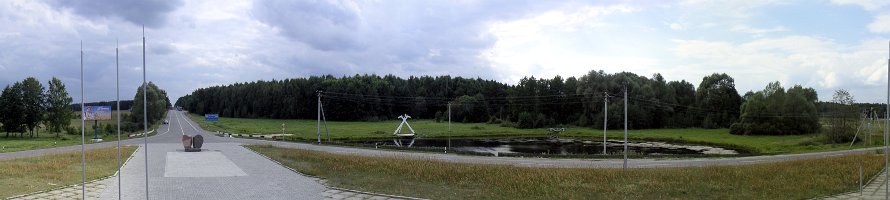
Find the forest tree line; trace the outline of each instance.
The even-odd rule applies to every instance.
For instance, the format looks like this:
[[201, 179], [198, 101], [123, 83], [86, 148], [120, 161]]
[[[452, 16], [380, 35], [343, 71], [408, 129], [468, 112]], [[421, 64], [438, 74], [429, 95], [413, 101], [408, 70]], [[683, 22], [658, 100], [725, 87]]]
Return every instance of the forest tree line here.
[[357, 120], [367, 121], [390, 120], [401, 114], [408, 114], [416, 118], [447, 120], [448, 107], [451, 106], [451, 119], [457, 122], [483, 122], [496, 123], [523, 128], [534, 128], [570, 125], [586, 127], [602, 127], [604, 122], [604, 109], [608, 109], [608, 127], [612, 129], [623, 127], [623, 90], [627, 87], [629, 104], [628, 111], [629, 126], [633, 129], [701, 127], [708, 128], [727, 128], [739, 119], [741, 106], [744, 100], [735, 89], [734, 79], [726, 74], [713, 74], [702, 78], [697, 87], [688, 81], [667, 81], [659, 74], [655, 74], [650, 78], [627, 72], [609, 74], [602, 71], [592, 71], [580, 77], [523, 78], [514, 86], [490, 80], [445, 76], [426, 76], [402, 78], [393, 75], [318, 76], [280, 80], [260, 81], [202, 88], [178, 99], [175, 105], [197, 114], [219, 114], [223, 117], [248, 118], [315, 119], [319, 94], [322, 101], [325, 115], [328, 120], [350, 121]]

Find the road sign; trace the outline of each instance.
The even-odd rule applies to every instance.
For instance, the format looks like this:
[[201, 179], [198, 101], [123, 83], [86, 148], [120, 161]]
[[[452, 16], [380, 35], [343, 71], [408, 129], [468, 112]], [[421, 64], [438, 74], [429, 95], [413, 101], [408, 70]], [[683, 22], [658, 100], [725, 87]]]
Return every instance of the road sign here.
[[107, 120], [111, 120], [111, 106], [85, 106], [83, 112], [83, 118], [85, 121], [96, 120], [96, 121], [103, 120], [101, 121]]
[[205, 121], [209, 121], [213, 122], [218, 121], [219, 116], [217, 115], [219, 114], [205, 114]]

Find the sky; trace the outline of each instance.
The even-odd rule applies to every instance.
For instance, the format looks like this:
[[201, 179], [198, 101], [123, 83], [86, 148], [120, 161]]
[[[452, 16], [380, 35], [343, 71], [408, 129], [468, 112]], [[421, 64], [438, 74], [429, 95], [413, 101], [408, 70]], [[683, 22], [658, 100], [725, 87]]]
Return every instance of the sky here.
[[120, 99], [132, 99], [142, 82], [143, 30], [145, 37], [146, 78], [168, 92], [171, 101], [202, 87], [253, 81], [305, 77], [316, 75], [394, 74], [399, 76], [446, 75], [483, 78], [514, 84], [527, 75], [542, 78], [581, 76], [592, 70], [602, 70], [610, 74], [626, 71], [649, 77], [659, 72], [668, 80], [687, 80], [697, 86], [704, 76], [717, 72], [732, 76], [740, 93], [762, 89], [770, 82], [779, 81], [787, 88], [796, 84], [817, 89], [820, 100], [827, 101], [837, 89], [847, 89], [860, 102], [886, 102], [888, 56], [890, 52], [890, 0], [786, 0], [584, 1], [462, 0], [388, 1], [308, 0], [304, 1], [246, 0], [146, 0], [43, 1], [10, 0], [0, 3], [0, 87], [33, 76], [45, 84], [53, 77], [61, 78], [75, 102], [80, 102], [80, 48], [83, 52], [84, 97], [87, 102], [114, 100], [116, 93], [116, 48], [119, 53]]

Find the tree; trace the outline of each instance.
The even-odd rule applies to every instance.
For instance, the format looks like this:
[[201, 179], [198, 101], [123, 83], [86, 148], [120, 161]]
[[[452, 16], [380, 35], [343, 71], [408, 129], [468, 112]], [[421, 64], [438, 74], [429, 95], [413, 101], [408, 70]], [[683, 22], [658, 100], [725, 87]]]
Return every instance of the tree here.
[[63, 129], [68, 127], [71, 118], [73, 118], [73, 112], [69, 108], [73, 98], [70, 98], [63, 82], [55, 77], [54, 77], [48, 82], [49, 88], [46, 95], [46, 108], [47, 112], [46, 123], [51, 131], [56, 133], [56, 137], [59, 137], [59, 134]]
[[855, 137], [856, 122], [859, 115], [855, 106], [855, 99], [849, 92], [843, 89], [835, 91], [831, 103], [832, 103], [831, 116], [828, 121], [829, 129], [826, 133], [827, 138], [829, 142], [838, 143], [844, 143], [849, 142]]
[[135, 96], [134, 97], [133, 107], [131, 109], [132, 117], [132, 121], [140, 126], [143, 126], [144, 106], [142, 105], [146, 104], [143, 100], [143, 93], [147, 90], [146, 95], [148, 112], [147, 113], [147, 120], [149, 124], [154, 124], [163, 119], [168, 107], [170, 107], [169, 100], [165, 91], [158, 88], [158, 86], [151, 82], [149, 82], [146, 89], [139, 87]]
[[723, 128], [727, 127], [738, 118], [738, 111], [742, 103], [742, 100], [734, 86], [734, 79], [726, 74], [720, 74], [714, 73], [714, 74], [704, 77], [696, 94], [696, 102], [699, 108], [704, 109], [707, 113], [701, 116], [702, 127], [707, 128]]
[[15, 82], [11, 87], [7, 85], [0, 96], [0, 111], [3, 126], [3, 130], [7, 133], [6, 137], [9, 137], [9, 132], [23, 132], [23, 126], [25, 122], [25, 110], [22, 91], [22, 84], [19, 82]]
[[786, 92], [779, 82], [774, 82], [767, 85], [763, 90], [755, 92], [749, 92], [744, 96], [747, 100], [741, 107], [742, 113], [739, 120], [730, 127], [730, 134], [747, 135], [795, 135], [813, 133], [817, 132], [820, 127], [818, 113], [816, 107], [816, 102], [815, 91], [811, 88], [804, 88], [798, 85], [791, 88]]
[[30, 133], [31, 138], [35, 136], [35, 130], [41, 121], [43, 121], [43, 116], [45, 101], [44, 91], [45, 89], [41, 83], [35, 77], [28, 77], [22, 81], [21, 85], [22, 87], [22, 95], [23, 105], [25, 109], [24, 117], [25, 119], [24, 124]]

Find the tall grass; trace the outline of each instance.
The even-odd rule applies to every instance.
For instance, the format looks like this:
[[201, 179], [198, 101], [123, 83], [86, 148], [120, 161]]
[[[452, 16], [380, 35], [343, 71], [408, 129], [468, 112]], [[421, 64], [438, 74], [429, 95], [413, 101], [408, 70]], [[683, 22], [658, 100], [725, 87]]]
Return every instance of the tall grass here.
[[269, 146], [248, 146], [254, 150], [301, 172], [325, 178], [334, 186], [383, 193], [437, 199], [805, 199], [855, 190], [858, 186], [858, 161], [863, 160], [864, 174], [870, 177], [879, 172], [883, 162], [883, 156], [873, 154], [793, 161], [779, 163], [733, 166], [717, 166], [678, 168], [630, 169], [626, 173], [619, 169], [530, 168], [505, 165], [468, 164], [416, 159], [367, 157], [333, 154], [306, 150], [286, 149]]
[[[78, 184], [81, 182], [81, 152], [72, 152], [34, 157], [9, 160], [0, 160], [0, 197], [7, 197], [45, 190], [67, 185]], [[112, 175], [117, 171], [117, 148], [105, 148], [87, 151], [85, 155], [86, 165], [86, 181], [93, 180]], [[121, 156], [125, 161], [135, 150], [136, 146], [126, 146], [121, 148]]]

